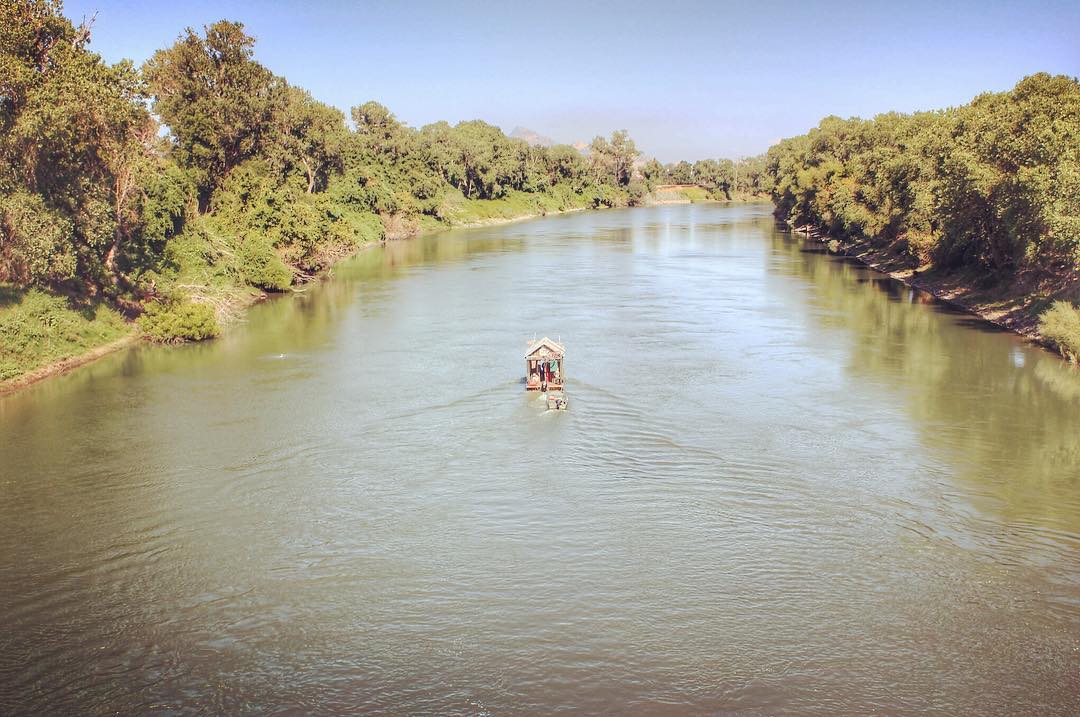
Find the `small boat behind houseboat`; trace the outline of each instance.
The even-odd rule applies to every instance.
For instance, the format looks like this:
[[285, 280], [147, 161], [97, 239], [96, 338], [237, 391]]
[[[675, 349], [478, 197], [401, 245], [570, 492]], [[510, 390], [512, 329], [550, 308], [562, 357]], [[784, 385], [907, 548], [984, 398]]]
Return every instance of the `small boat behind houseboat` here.
[[552, 410], [565, 410], [567, 407], [567, 399], [563, 390], [549, 390], [546, 394], [547, 409]]

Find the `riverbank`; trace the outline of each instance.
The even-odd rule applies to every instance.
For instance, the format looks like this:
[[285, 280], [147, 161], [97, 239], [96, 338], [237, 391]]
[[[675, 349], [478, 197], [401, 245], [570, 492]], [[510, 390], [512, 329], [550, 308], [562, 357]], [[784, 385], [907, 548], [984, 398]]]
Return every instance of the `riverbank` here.
[[116, 310], [102, 302], [80, 303], [67, 296], [53, 295], [37, 289], [23, 289], [0, 284], [0, 394], [6, 393], [83, 364], [120, 348], [136, 338], [135, 326]]
[[[91, 311], [65, 306], [62, 299], [36, 290], [18, 292], [9, 288], [0, 297], [0, 393], [0, 397], [93, 362], [145, 339], [133, 321], [102, 305]], [[520, 213], [519, 203], [496, 200], [476, 200], [464, 211], [441, 222], [419, 223], [387, 232], [387, 238], [356, 245], [352, 251], [335, 255], [331, 263], [321, 272], [309, 278], [306, 283], [333, 276], [333, 267], [365, 251], [383, 246], [389, 241], [400, 241], [442, 231], [501, 225], [552, 215], [586, 211], [589, 207], [577, 206], [561, 209], [539, 205], [534, 212]], [[245, 285], [218, 289], [209, 286], [185, 286], [196, 294], [199, 302], [212, 304], [222, 326], [234, 323], [252, 306], [269, 298], [272, 293]]]
[[110, 343], [99, 346], [81, 354], [62, 359], [29, 371], [11, 379], [0, 382], [0, 397], [37, 383], [51, 377], [61, 375], [81, 366], [91, 363], [108, 355], [136, 344], [141, 338], [133, 330], [131, 334]]
[[720, 197], [701, 186], [689, 184], [679, 184], [677, 185], [659, 185], [648, 195], [643, 203], [646, 206], [651, 206], [675, 204], [688, 204], [706, 202], [743, 202], [768, 201], [768, 197], [764, 195], [758, 195], [742, 192], [737, 192]]
[[1055, 353], [1061, 354], [1059, 347], [1040, 332], [1040, 317], [1055, 300], [1080, 302], [1080, 276], [1057, 276], [1046, 273], [1039, 274], [1031, 270], [1022, 271], [1006, 283], [989, 281], [985, 273], [973, 269], [957, 272], [946, 272], [930, 264], [919, 265], [910, 255], [895, 246], [879, 247], [865, 241], [835, 239], [806, 227], [793, 227], [794, 232], [823, 245], [832, 253], [853, 258], [870, 268], [971, 314], [991, 324], [1013, 332]]

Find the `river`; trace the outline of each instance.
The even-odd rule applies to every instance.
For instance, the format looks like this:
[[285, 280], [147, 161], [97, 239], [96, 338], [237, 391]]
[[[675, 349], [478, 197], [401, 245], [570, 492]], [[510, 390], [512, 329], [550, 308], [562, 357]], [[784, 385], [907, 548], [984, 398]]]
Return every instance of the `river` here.
[[[692, 205], [575, 214], [430, 236], [362, 253], [301, 294], [265, 302], [215, 342], [179, 347], [140, 346], [0, 400], [0, 714], [829, 714], [1076, 714], [1080, 709], [1080, 373], [1052, 355], [842, 258], [829, 256], [774, 226], [768, 204]], [[549, 412], [523, 389], [525, 340], [546, 335], [566, 344], [569, 411]]]

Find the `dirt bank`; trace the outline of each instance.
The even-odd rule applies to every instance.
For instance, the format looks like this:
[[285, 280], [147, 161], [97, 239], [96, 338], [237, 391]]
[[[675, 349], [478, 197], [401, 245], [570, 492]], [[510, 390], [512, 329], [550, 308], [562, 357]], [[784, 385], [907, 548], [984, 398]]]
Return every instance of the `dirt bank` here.
[[916, 266], [916, 261], [897, 247], [875, 247], [866, 242], [833, 239], [802, 226], [792, 229], [796, 234], [825, 245], [831, 253], [852, 257], [873, 269], [1003, 328], [1010, 330], [1056, 353], [1058, 348], [1039, 333], [1039, 316], [1056, 300], [1080, 301], [1080, 275], [1061, 276], [1027, 270], [1006, 281], [993, 281], [983, 272], [972, 270], [946, 273], [930, 265]]

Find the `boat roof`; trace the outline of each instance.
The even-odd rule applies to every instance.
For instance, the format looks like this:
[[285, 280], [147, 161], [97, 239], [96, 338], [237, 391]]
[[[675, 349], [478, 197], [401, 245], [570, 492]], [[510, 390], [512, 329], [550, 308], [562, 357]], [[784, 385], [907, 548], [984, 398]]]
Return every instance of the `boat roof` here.
[[565, 354], [565, 347], [559, 343], [545, 336], [545, 337], [537, 341], [532, 341], [524, 357], [528, 358], [543, 348], [547, 348], [549, 352], [560, 355], [561, 356]]

